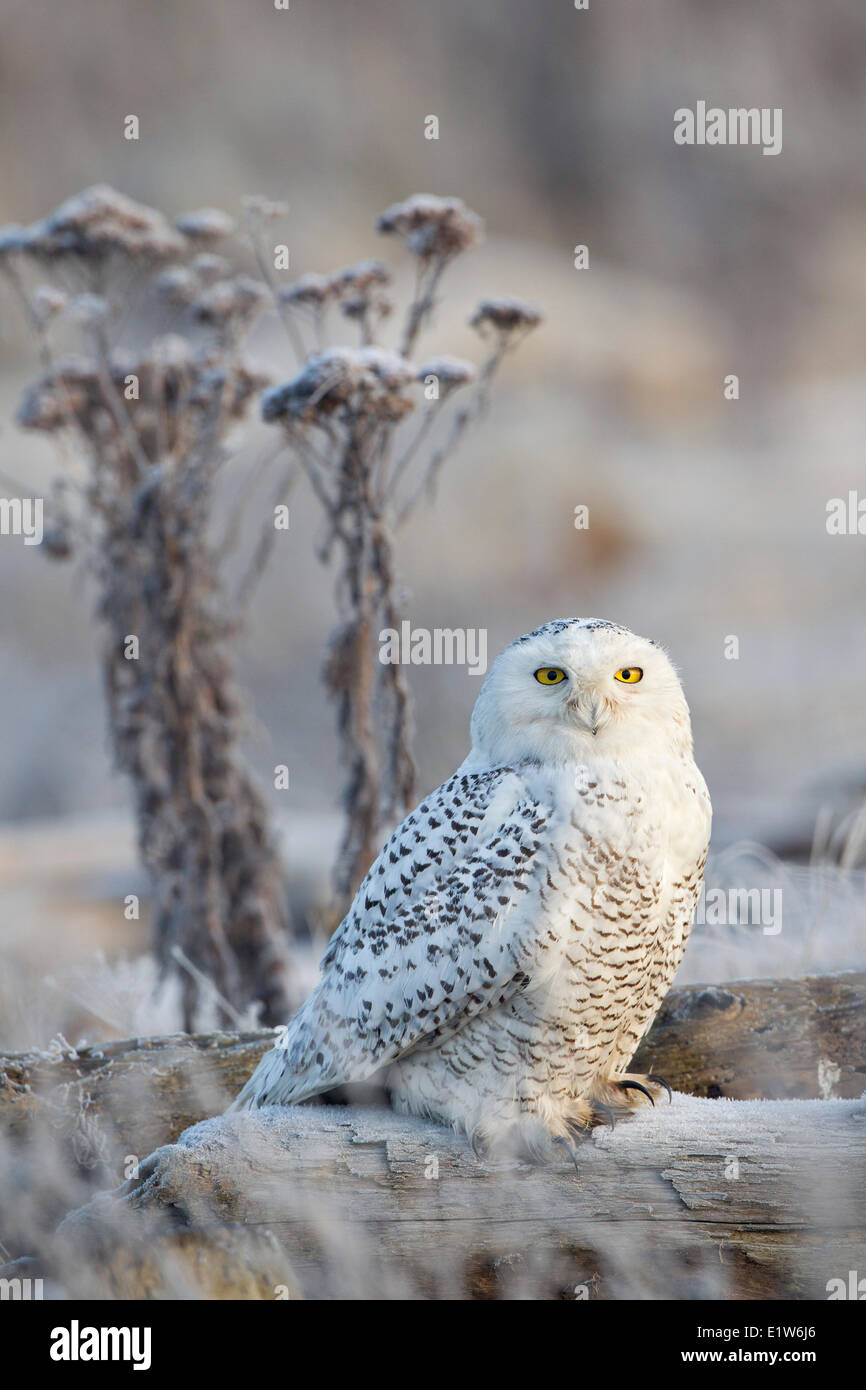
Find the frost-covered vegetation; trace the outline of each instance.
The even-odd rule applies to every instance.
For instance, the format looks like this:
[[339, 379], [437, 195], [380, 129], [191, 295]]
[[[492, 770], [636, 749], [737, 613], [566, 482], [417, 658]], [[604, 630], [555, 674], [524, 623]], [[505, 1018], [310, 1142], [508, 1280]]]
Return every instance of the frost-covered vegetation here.
[[[287, 496], [298, 468], [306, 474], [325, 515], [319, 558], [338, 552], [337, 623], [328, 644], [323, 681], [336, 707], [344, 780], [345, 826], [333, 878], [337, 921], [390, 826], [411, 808], [414, 783], [409, 691], [402, 666], [378, 661], [378, 632], [401, 622], [394, 540], [396, 530], [433, 486], [469, 423], [484, 411], [501, 359], [542, 319], [538, 309], [513, 298], [482, 301], [471, 320], [490, 348], [479, 370], [455, 356], [414, 361], [418, 339], [434, 310], [441, 281], [452, 260], [481, 240], [482, 221], [458, 199], [417, 194], [383, 212], [377, 229], [404, 241], [413, 258], [414, 282], [395, 349], [379, 346], [379, 329], [395, 308], [386, 265], [368, 259], [335, 271], [281, 282], [277, 273], [288, 249], [275, 238], [288, 209], [258, 195], [243, 199], [239, 246], [232, 217], [212, 207], [181, 215], [174, 222], [104, 185], [77, 194], [31, 227], [10, 226], [0, 231], [0, 267], [31, 325], [42, 368], [18, 407], [18, 423], [56, 438], [64, 469], [50, 501], [46, 551], [57, 560], [79, 559], [95, 582], [110, 733], [116, 764], [131, 780], [157, 958], [163, 975], [181, 972], [183, 1026], [200, 1025], [202, 1002], [216, 1000], [226, 1021], [256, 1003], [265, 1022], [279, 1022], [299, 1000], [290, 951], [287, 891], [265, 802], [240, 755], [234, 645], [257, 581], [288, 518]], [[258, 538], [233, 593], [226, 579], [226, 557], [238, 546], [240, 517], [221, 517], [221, 490], [237, 453], [239, 427], [259, 396], [262, 418], [281, 427], [285, 447], [264, 448], [248, 485], [271, 484], [272, 502], [257, 500]], [[296, 373], [262, 392], [273, 376], [249, 359], [246, 343], [257, 321], [269, 311], [284, 325]], [[329, 309], [337, 310], [359, 343], [325, 348]], [[471, 387], [468, 402], [455, 412], [449, 403], [459, 389]], [[75, 355], [60, 349], [68, 338], [81, 341]], [[244, 270], [244, 249], [260, 277]]]

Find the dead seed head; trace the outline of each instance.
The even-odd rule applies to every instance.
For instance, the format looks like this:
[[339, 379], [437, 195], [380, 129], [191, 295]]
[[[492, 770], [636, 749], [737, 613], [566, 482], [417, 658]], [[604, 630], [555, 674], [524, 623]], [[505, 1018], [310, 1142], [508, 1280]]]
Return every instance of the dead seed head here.
[[244, 313], [256, 310], [261, 307], [270, 300], [270, 292], [266, 284], [261, 281], [246, 275], [238, 275], [234, 280], [235, 297], [240, 310]]
[[393, 303], [386, 295], [374, 295], [364, 292], [340, 300], [340, 311], [349, 319], [363, 319], [366, 315], [373, 313], [379, 318], [387, 317], [393, 311]]
[[157, 370], [163, 372], [167, 370], [185, 374], [194, 364], [194, 352], [189, 340], [178, 334], [167, 334], [153, 340], [150, 347], [150, 359]]
[[483, 221], [458, 198], [444, 198], [430, 194], [416, 194], [391, 206], [377, 220], [377, 230], [386, 234], [395, 234], [404, 238], [410, 251], [421, 259], [448, 259], [477, 244], [483, 237]]
[[360, 320], [371, 314], [382, 319], [391, 313], [393, 305], [388, 296], [382, 293], [382, 287], [390, 283], [392, 275], [382, 261], [367, 259], [335, 272], [331, 279], [333, 295], [338, 300], [341, 312], [349, 319]]
[[84, 326], [91, 329], [98, 328], [107, 322], [110, 316], [110, 307], [107, 301], [101, 296], [85, 293], [76, 296], [69, 301], [69, 313]]
[[283, 303], [315, 308], [322, 307], [337, 296], [333, 278], [311, 272], [303, 275], [289, 284], [282, 286], [278, 291], [278, 297]]
[[543, 314], [536, 305], [511, 297], [501, 297], [482, 301], [470, 320], [470, 324], [483, 336], [494, 333], [506, 338], [516, 335], [521, 336], [530, 331], [543, 321]]
[[174, 226], [182, 235], [195, 244], [210, 244], [231, 235], [234, 230], [234, 220], [222, 210], [214, 208], [203, 208], [183, 215], [175, 219]]
[[[197, 356], [189, 341], [178, 335], [166, 335], [153, 340], [145, 356], [123, 351], [111, 354], [108, 373], [120, 401], [127, 377], [137, 377], [139, 394], [134, 411], [127, 416], [147, 455], [155, 458], [162, 442], [173, 448], [182, 414], [218, 404], [227, 419], [241, 418], [251, 397], [260, 393], [270, 380], [266, 373], [244, 362], [227, 367], [207, 356]], [[16, 415], [21, 426], [50, 432], [75, 424], [92, 441], [109, 440], [116, 435], [117, 423], [106, 400], [104, 379], [94, 360], [81, 356], [67, 356], [27, 387]]]
[[238, 276], [233, 279], [218, 281], [206, 288], [194, 301], [192, 307], [193, 316], [200, 322], [212, 325], [225, 325], [231, 322], [248, 324], [269, 300], [269, 291], [263, 283], [246, 276]]
[[154, 287], [157, 293], [176, 307], [184, 307], [189, 305], [200, 291], [200, 284], [189, 268], [182, 266], [171, 266], [160, 272], [154, 279]]
[[392, 279], [391, 273], [382, 261], [371, 259], [366, 259], [337, 271], [331, 276], [331, 282], [338, 296], [344, 293], [359, 294], [378, 286], [383, 286], [390, 283]]
[[31, 310], [37, 320], [42, 324], [46, 323], [64, 311], [68, 303], [68, 297], [64, 292], [51, 285], [44, 284], [36, 287], [30, 297], [30, 304]]
[[231, 271], [231, 264], [225, 257], [209, 252], [203, 252], [194, 257], [190, 264], [190, 270], [202, 285], [212, 284], [219, 280], [229, 278]]
[[332, 278], [312, 272], [303, 275], [290, 284], [280, 287], [277, 293], [280, 301], [291, 306], [320, 310], [337, 297], [337, 291]]
[[413, 402], [403, 394], [403, 389], [415, 380], [415, 368], [398, 354], [376, 347], [332, 349], [312, 357], [293, 379], [266, 392], [262, 399], [262, 415], [265, 420], [272, 421], [288, 417], [308, 422], [336, 413], [365, 413], [384, 419], [397, 420], [413, 409]]
[[462, 386], [474, 380], [476, 374], [474, 366], [467, 361], [449, 356], [442, 356], [428, 361], [417, 369], [416, 379], [423, 383], [427, 377], [435, 376], [439, 383], [441, 398]]
[[41, 549], [49, 558], [59, 560], [66, 560], [72, 555], [74, 550], [71, 533], [69, 527], [59, 524], [44, 531]]
[[230, 419], [238, 419], [242, 417], [251, 398], [260, 394], [269, 383], [270, 378], [267, 372], [252, 365], [242, 363], [228, 367], [223, 364], [215, 364], [200, 371], [190, 391], [189, 402], [192, 407], [209, 409], [218, 400]]
[[163, 260], [184, 254], [186, 242], [161, 213], [129, 198], [106, 185], [96, 185], [68, 199], [45, 218], [24, 229], [7, 229], [0, 243], [40, 259], [52, 260], [66, 255], [101, 261], [115, 252], [133, 258]]
[[43, 374], [26, 388], [17, 412], [17, 421], [22, 427], [50, 431], [61, 428], [68, 424], [86, 408], [89, 385], [99, 384], [94, 365], [89, 359], [78, 356], [67, 356], [59, 360], [53, 370]]
[[235, 316], [237, 312], [234, 284], [231, 280], [224, 280], [215, 283], [198, 296], [193, 303], [193, 316], [200, 322], [208, 324], [219, 324], [227, 322]]
[[255, 221], [269, 221], [278, 219], [287, 215], [289, 208], [288, 203], [281, 201], [273, 201], [262, 195], [248, 195], [242, 199], [242, 212], [247, 219]]

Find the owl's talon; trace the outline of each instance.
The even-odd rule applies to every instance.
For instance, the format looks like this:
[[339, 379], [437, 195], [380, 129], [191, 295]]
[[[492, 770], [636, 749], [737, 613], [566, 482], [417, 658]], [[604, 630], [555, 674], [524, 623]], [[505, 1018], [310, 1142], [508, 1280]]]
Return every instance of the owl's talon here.
[[615, 1129], [616, 1123], [614, 1112], [609, 1106], [598, 1101], [593, 1101], [592, 1106], [593, 1116], [600, 1113], [604, 1118], [611, 1130]]
[[618, 1087], [623, 1090], [634, 1089], [644, 1094], [650, 1101], [654, 1107], [654, 1099], [650, 1091], [641, 1083], [634, 1080], [626, 1079], [617, 1082]]
[[553, 1141], [554, 1143], [565, 1147], [574, 1166], [575, 1172], [578, 1178], [580, 1177], [580, 1170], [578, 1164], [576, 1151], [571, 1141], [563, 1136], [554, 1136]]
[[648, 1080], [663, 1087], [667, 1092], [669, 1100], [669, 1103], [672, 1103], [672, 1089], [667, 1081], [660, 1076], [653, 1074], [649, 1074], [647, 1077]]

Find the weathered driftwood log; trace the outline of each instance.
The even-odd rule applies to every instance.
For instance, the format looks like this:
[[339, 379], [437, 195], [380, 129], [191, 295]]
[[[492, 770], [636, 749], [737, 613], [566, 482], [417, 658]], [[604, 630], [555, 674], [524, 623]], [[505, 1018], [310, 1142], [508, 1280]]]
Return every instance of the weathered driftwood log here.
[[632, 1066], [636, 1072], [660, 1071], [674, 1088], [693, 1095], [738, 1099], [771, 1098], [857, 1098], [866, 1088], [866, 972], [848, 972], [797, 980], [771, 979], [671, 989]]
[[375, 1108], [309, 1107], [226, 1116], [200, 1124], [144, 1162], [136, 1178], [71, 1214], [61, 1226], [54, 1254], [56, 1275], [71, 1296], [193, 1296], [219, 1291], [234, 1273], [240, 1297], [288, 1297], [298, 1288], [307, 1297], [804, 1298], [826, 1299], [834, 1281], [866, 1267], [866, 1209], [862, 1200], [866, 1162], [866, 1108], [862, 1101], [733, 1102], [677, 1096], [671, 1106], [648, 1107], [613, 1131], [598, 1131], [580, 1148], [580, 1175], [565, 1160], [562, 1169], [486, 1166], [466, 1143], [436, 1125]]
[[[695, 1095], [736, 1098], [856, 1098], [866, 1087], [866, 973], [849, 973], [798, 980], [762, 980], [672, 989], [633, 1065], [635, 1070], [663, 1074], [675, 1089]], [[121, 1177], [117, 1164], [126, 1155], [143, 1156], [205, 1116], [219, 1113], [250, 1075], [263, 1052], [273, 1044], [272, 1031], [241, 1034], [177, 1035], [106, 1043], [76, 1051], [31, 1052], [0, 1056], [0, 1132], [23, 1138], [44, 1122], [56, 1133], [67, 1134], [79, 1162], [99, 1164]]]

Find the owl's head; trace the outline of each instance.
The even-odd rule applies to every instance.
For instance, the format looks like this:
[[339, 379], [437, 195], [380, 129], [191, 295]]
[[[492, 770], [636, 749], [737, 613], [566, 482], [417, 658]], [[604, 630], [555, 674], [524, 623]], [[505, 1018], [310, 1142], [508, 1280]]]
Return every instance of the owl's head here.
[[490, 766], [527, 760], [545, 763], [565, 763], [596, 755], [614, 758], [691, 752], [692, 742], [688, 707], [675, 669], [663, 649], [654, 642], [613, 623], [590, 618], [555, 620], [520, 638], [505, 649], [489, 671], [472, 716], [473, 757]]

